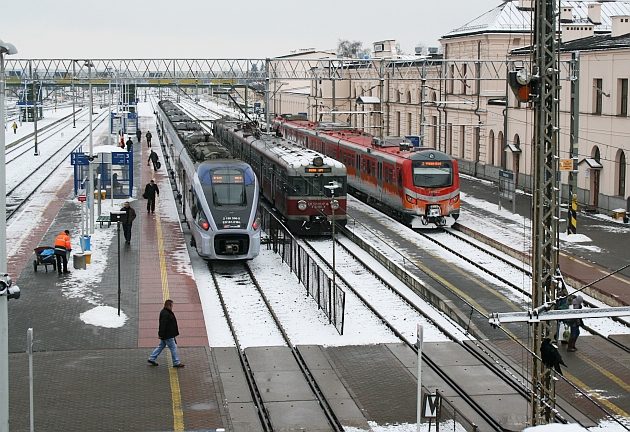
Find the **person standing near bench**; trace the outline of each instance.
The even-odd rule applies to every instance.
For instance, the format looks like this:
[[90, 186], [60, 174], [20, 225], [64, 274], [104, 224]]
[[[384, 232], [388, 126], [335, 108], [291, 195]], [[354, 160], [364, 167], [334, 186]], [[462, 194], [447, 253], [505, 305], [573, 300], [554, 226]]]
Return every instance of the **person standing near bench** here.
[[130, 244], [132, 224], [136, 217], [136, 213], [134, 209], [130, 207], [129, 202], [125, 202], [120, 210], [126, 213], [122, 216], [120, 222], [122, 223], [124, 235], [126, 242], [126, 244]]
[[159, 188], [152, 178], [149, 183], [145, 186], [145, 190], [143, 196], [147, 201], [147, 213], [154, 213], [155, 205], [156, 195], [159, 196]]
[[68, 260], [67, 259], [67, 254], [71, 251], [71, 247], [70, 234], [69, 230], [65, 230], [56, 236], [54, 244], [54, 253], [56, 258], [56, 262], [58, 273], [62, 275], [62, 264], [63, 266], [63, 273], [70, 273], [67, 267]]

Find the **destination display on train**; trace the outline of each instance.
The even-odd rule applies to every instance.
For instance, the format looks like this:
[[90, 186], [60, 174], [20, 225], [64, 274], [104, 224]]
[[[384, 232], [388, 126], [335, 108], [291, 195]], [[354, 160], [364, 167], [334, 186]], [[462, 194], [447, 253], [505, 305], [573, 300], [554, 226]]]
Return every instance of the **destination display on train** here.
[[305, 170], [306, 173], [330, 173], [331, 171], [331, 167], [306, 167]]
[[419, 165], [422, 167], [446, 167], [448, 166], [448, 162], [446, 161], [419, 161]]
[[212, 184], [243, 184], [244, 180], [243, 175], [237, 174], [222, 174], [224, 175], [216, 174], [212, 174]]

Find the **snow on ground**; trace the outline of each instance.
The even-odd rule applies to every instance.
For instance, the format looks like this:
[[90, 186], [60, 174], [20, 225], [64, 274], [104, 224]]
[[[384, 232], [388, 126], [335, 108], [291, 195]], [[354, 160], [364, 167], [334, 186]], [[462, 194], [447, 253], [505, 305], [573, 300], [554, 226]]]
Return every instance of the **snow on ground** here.
[[81, 314], [80, 315], [80, 319], [86, 323], [95, 326], [110, 328], [122, 327], [125, 323], [128, 317], [121, 310], [120, 316], [118, 316], [117, 308], [106, 306], [98, 306]]
[[[22, 138], [34, 132], [34, 126], [33, 122], [26, 122], [16, 121], [18, 128], [15, 135], [11, 127], [14, 120], [10, 119], [6, 122], [5, 133], [5, 144], [7, 146], [13, 142]], [[46, 106], [43, 113], [44, 118], [37, 121], [38, 130], [68, 115], [72, 114], [72, 107], [60, 107], [56, 109]], [[86, 111], [77, 106], [75, 117], [77, 120]]]
[[353, 293], [346, 292], [344, 331], [342, 336], [337, 332], [332, 324], [328, 324], [328, 318], [317, 307], [316, 300], [308, 295], [305, 288], [278, 255], [272, 251], [262, 248], [259, 256], [250, 262], [250, 266], [275, 312], [294, 345], [318, 344], [328, 346], [354, 345], [399, 342], [398, 338], [389, 331], [362, 303]]
[[[428, 423], [422, 423], [419, 429], [417, 423], [406, 423], [390, 425], [379, 425], [372, 421], [368, 421], [368, 424], [372, 432], [424, 432], [436, 431], [436, 427], [435, 423], [430, 424]], [[464, 432], [466, 429], [461, 425], [449, 420], [440, 423], [440, 430], [451, 432]], [[345, 432], [363, 432], [364, 429], [353, 427], [344, 427]]]

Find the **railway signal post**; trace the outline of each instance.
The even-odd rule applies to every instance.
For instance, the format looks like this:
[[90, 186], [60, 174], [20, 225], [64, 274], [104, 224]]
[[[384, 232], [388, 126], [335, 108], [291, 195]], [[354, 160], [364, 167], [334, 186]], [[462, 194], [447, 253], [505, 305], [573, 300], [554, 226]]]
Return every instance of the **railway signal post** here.
[[329, 184], [324, 186], [328, 193], [331, 199], [330, 202], [331, 211], [332, 239], [332, 265], [333, 273], [332, 284], [329, 290], [329, 323], [332, 322], [333, 305], [332, 292], [336, 293], [336, 271], [335, 248], [335, 212], [339, 207], [339, 202], [335, 198], [336, 191], [342, 186], [337, 182], [332, 180]]

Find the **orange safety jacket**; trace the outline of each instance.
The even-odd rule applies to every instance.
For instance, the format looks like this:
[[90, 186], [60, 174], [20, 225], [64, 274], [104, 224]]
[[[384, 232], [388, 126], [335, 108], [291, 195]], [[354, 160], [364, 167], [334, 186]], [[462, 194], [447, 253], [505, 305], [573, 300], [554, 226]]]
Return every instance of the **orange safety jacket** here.
[[54, 247], [57, 248], [63, 248], [67, 250], [71, 250], [71, 243], [70, 238], [65, 232], [61, 232], [56, 238], [54, 243]]

